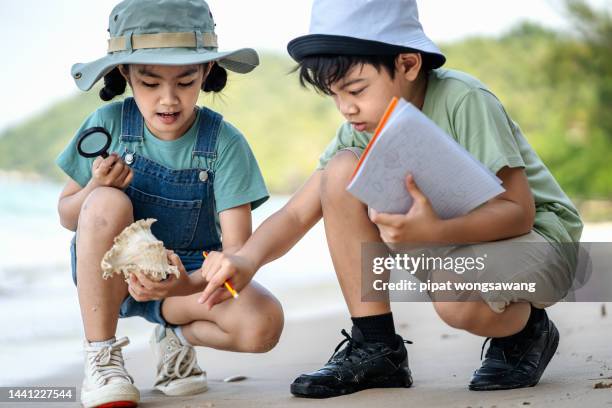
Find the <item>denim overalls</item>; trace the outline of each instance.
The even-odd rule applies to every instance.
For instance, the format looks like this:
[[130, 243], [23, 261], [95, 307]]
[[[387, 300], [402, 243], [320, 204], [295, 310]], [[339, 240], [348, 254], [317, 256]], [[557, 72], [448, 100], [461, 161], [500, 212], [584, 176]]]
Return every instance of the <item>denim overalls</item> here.
[[[200, 108], [197, 137], [192, 153], [192, 168], [185, 170], [172, 170], [139, 154], [139, 150], [144, 140], [144, 120], [133, 98], [126, 98], [123, 104], [122, 111], [120, 145], [123, 149], [122, 158], [131, 168], [134, 174], [133, 180], [125, 191], [130, 198], [133, 206], [134, 220], [153, 218], [158, 219], [152, 226], [152, 232], [159, 240], [163, 241], [166, 248], [174, 250], [181, 259], [187, 271], [192, 271], [201, 267], [203, 260], [202, 251], [220, 250], [221, 241], [216, 224], [214, 190], [213, 192], [214, 174], [211, 169], [216, 157], [216, 144], [223, 116], [204, 107]], [[152, 322], [167, 325], [161, 314], [161, 301], [136, 302], [129, 294], [121, 305], [120, 317], [140, 316]], [[71, 243], [72, 276], [76, 285], [76, 234]]]

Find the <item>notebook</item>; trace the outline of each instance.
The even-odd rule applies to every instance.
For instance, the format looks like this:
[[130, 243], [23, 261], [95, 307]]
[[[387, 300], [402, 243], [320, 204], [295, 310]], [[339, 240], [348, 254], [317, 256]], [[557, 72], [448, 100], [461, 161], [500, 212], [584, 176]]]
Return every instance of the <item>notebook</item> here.
[[412, 174], [419, 189], [428, 197], [434, 210], [440, 218], [447, 219], [463, 215], [505, 191], [501, 185], [502, 181], [425, 115], [416, 107], [402, 99], [394, 98], [389, 105], [356, 168], [347, 190], [361, 201], [380, 212], [391, 213], [406, 213], [412, 205], [412, 199], [405, 186], [405, 179], [408, 173]]

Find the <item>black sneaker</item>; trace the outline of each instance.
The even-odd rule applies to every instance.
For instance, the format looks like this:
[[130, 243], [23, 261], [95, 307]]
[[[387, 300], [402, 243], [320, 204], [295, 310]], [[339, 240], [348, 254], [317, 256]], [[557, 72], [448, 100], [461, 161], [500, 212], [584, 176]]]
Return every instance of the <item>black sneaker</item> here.
[[[291, 385], [290, 389], [292, 394], [299, 397], [316, 398], [324, 398], [349, 394], [365, 389], [372, 388], [411, 387], [412, 383], [411, 373], [408, 366], [407, 351], [404, 343], [412, 344], [412, 342], [404, 340], [397, 334], [397, 345], [395, 350], [384, 343], [376, 343], [366, 342], [358, 328], [352, 327], [352, 338], [344, 329], [340, 332], [347, 338], [340, 342], [325, 366], [317, 371], [299, 376]], [[347, 347], [338, 351], [346, 343]]]
[[470, 390], [480, 391], [512, 389], [533, 386], [537, 384], [557, 348], [559, 339], [559, 331], [545, 313], [543, 318], [533, 326], [532, 334], [511, 342], [506, 338], [487, 338], [482, 346], [483, 351], [487, 341], [491, 339], [489, 348], [481, 367], [475, 371], [469, 386]]

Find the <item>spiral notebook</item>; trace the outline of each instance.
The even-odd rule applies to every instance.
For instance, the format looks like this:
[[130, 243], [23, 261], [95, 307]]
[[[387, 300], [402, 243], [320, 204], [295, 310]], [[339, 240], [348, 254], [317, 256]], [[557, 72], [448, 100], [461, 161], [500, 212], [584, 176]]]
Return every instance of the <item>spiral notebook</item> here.
[[405, 179], [408, 173], [412, 174], [418, 187], [428, 198], [439, 217], [446, 219], [464, 215], [506, 190], [501, 186], [502, 181], [418, 109], [403, 99], [394, 98], [388, 107], [354, 172], [347, 190], [361, 201], [380, 212], [393, 213], [406, 213], [412, 205], [412, 199], [405, 186]]

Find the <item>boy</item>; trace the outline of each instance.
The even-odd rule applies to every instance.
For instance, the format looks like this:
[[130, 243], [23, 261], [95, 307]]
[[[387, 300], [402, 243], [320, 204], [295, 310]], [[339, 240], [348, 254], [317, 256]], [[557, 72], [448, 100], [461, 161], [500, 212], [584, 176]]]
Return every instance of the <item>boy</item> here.
[[[423, 242], [460, 244], [497, 242], [496, 246], [522, 241], [522, 252], [513, 254], [519, 261], [536, 259], [536, 268], [522, 269], [510, 277], [510, 281], [532, 281], [555, 290], [554, 301], [544, 303], [526, 293], [509, 292], [482, 294], [482, 300], [473, 302], [434, 302], [436, 312], [450, 326], [492, 339], [483, 364], [474, 374], [469, 386], [471, 390], [511, 389], [536, 385], [557, 348], [559, 333], [543, 308], [563, 298], [571, 285], [575, 253], [562, 248], [562, 243], [579, 241], [582, 225], [576, 210], [493, 94], [477, 80], [463, 73], [438, 68], [445, 63], [445, 57], [425, 35], [420, 24], [415, 0], [314, 0], [310, 34], [295, 39], [288, 44], [288, 52], [297, 61], [301, 85], [309, 84], [319, 91], [332, 97], [346, 121], [321, 157], [318, 169], [284, 207], [264, 222], [240, 251], [233, 255], [211, 253], [201, 272], [210, 283], [199, 300], [210, 307], [230, 296], [221, 289], [224, 281], [230, 278], [238, 290], [246, 284], [261, 266], [283, 255], [322, 217], [335, 270], [353, 322], [352, 336], [342, 330], [348, 344], [338, 352], [318, 371], [298, 377], [290, 387], [294, 395], [305, 397], [330, 397], [375, 387], [409, 387], [412, 383], [404, 340], [396, 334], [389, 301], [361, 302], [360, 280], [361, 243], [366, 242]], [[345, 191], [359, 157], [392, 97], [402, 97], [420, 109], [503, 181], [505, 192], [464, 216], [441, 220], [409, 175], [405, 185], [415, 201], [408, 214], [382, 214], [371, 210]], [[476, 244], [467, 246], [476, 251], [482, 249]]]

